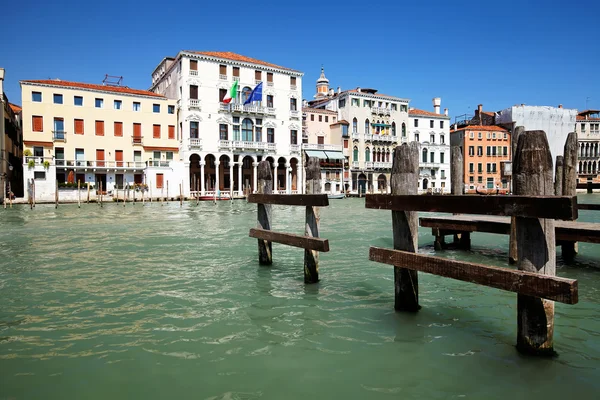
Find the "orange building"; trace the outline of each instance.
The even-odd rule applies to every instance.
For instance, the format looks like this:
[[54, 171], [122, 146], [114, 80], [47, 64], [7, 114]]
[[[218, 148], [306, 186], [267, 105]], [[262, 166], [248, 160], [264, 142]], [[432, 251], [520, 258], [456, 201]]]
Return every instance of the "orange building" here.
[[460, 146], [463, 155], [464, 165], [465, 193], [486, 192], [495, 192], [499, 190], [503, 193], [510, 191], [511, 141], [510, 132], [499, 126], [467, 125], [450, 131], [451, 146]]

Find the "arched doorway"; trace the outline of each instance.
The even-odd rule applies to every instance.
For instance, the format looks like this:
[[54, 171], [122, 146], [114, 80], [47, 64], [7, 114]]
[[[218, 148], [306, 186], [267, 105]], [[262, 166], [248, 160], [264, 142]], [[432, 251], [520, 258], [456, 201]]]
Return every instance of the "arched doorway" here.
[[214, 191], [215, 189], [216, 178], [215, 167], [215, 163], [216, 159], [214, 155], [209, 154], [205, 156], [204, 179], [204, 186], [206, 191]]
[[224, 191], [230, 191], [232, 182], [230, 174], [230, 169], [231, 161], [229, 156], [225, 155], [221, 155], [219, 159], [220, 163], [219, 168], [219, 190]]
[[242, 188], [247, 192], [249, 188], [251, 193], [255, 188], [254, 177], [254, 166], [253, 168], [254, 159], [250, 156], [245, 156], [242, 160]]
[[200, 191], [201, 171], [200, 167], [200, 163], [201, 157], [197, 154], [192, 154], [189, 158], [190, 163], [189, 166], [189, 173], [190, 191], [194, 192], [196, 191]]
[[298, 159], [294, 158], [293, 157], [290, 161], [291, 171], [291, 190], [294, 191], [300, 190], [298, 188], [298, 163], [299, 163]]
[[364, 173], [360, 173], [358, 177], [358, 191], [362, 194], [364, 195], [366, 192], [367, 182], [367, 178], [365, 174]]
[[378, 189], [379, 191], [383, 191], [385, 192], [387, 188], [386, 181], [387, 183], [386, 177], [384, 174], [380, 174], [377, 179], [378, 185]]
[[427, 190], [428, 188], [428, 179], [423, 179], [423, 190]]
[[285, 165], [286, 164], [286, 160], [284, 157], [280, 157], [277, 162], [277, 168], [276, 172], [277, 178], [277, 190], [282, 190], [282, 191], [287, 189], [286, 184], [286, 179], [287, 169]]

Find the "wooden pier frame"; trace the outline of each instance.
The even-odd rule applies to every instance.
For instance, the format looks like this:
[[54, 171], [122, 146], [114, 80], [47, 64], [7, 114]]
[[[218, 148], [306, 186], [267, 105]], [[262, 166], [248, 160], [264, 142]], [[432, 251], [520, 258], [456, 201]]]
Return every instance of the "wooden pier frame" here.
[[[555, 197], [552, 176], [552, 161], [546, 136], [543, 131], [528, 131], [520, 135], [517, 156], [514, 161], [515, 196], [420, 196], [415, 194], [417, 185], [412, 183], [419, 177], [417, 143], [403, 144], [395, 149], [392, 170], [392, 195], [366, 195], [365, 208], [392, 210], [394, 250], [370, 247], [369, 259], [373, 261], [394, 265], [395, 277], [395, 310], [418, 311], [418, 271], [502, 289], [517, 293], [518, 323], [517, 349], [524, 353], [539, 355], [553, 355], [554, 300], [574, 305], [578, 300], [578, 290], [577, 281], [556, 277], [555, 238], [554, 219], [573, 220], [577, 218], [577, 206], [576, 197], [567, 196]], [[430, 211], [507, 216], [513, 217], [519, 252], [517, 261], [518, 271], [416, 254], [418, 234], [411, 220], [417, 211]], [[398, 271], [411, 271], [400, 277]]]
[[[306, 176], [306, 187], [308, 195], [286, 195], [272, 194], [272, 187], [273, 181], [271, 168], [268, 161], [261, 161], [258, 166], [257, 176], [258, 178], [257, 193], [248, 195], [247, 202], [257, 204], [257, 228], [250, 229], [249, 236], [258, 239], [259, 264], [272, 265], [272, 242], [305, 249], [304, 266], [304, 283], [317, 283], [319, 279], [319, 252], [329, 252], [329, 241], [319, 237], [319, 207], [328, 206], [329, 202], [326, 194], [320, 194], [320, 170], [319, 159], [310, 157], [307, 161]], [[271, 227], [272, 221], [272, 205], [306, 206], [306, 213], [305, 232], [304, 236], [272, 231]]]

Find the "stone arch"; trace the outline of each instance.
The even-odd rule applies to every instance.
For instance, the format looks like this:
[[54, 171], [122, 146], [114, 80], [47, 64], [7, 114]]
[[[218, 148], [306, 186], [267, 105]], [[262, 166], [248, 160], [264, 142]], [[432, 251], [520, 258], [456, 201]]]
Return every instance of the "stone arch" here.
[[210, 153], [204, 156], [205, 163], [204, 170], [204, 175], [203, 180], [204, 178], [205, 186], [204, 184], [205, 189], [210, 191], [215, 190], [216, 176], [216, 164], [215, 166], [216, 157]]
[[190, 190], [195, 191], [200, 191], [201, 169], [200, 164], [201, 160], [201, 156], [196, 153], [192, 153], [189, 158], [189, 176]]
[[291, 190], [298, 190], [298, 169], [300, 165], [300, 161], [295, 157], [291, 157], [289, 161], [291, 169]]
[[380, 191], [386, 191], [387, 189], [387, 179], [385, 175], [384, 174], [380, 174], [377, 179], [378, 185], [377, 189]]

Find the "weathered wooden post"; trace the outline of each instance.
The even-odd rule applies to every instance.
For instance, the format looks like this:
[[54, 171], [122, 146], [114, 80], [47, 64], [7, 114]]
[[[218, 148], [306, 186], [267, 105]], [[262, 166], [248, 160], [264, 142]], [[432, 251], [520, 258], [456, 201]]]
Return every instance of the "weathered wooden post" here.
[[136, 199], [136, 190], [135, 187], [132, 191], [133, 194], [132, 205], [135, 205]]
[[80, 183], [81, 183], [79, 179], [78, 178], [77, 184], [78, 182], [78, 208], [82, 207], [81, 206], [81, 192]]
[[32, 179], [32, 200], [33, 208], [35, 208], [36, 204], [36, 196], [35, 179]]
[[183, 196], [182, 189], [182, 185], [180, 182], [179, 186], [180, 192], [180, 207], [182, 207], [183, 203]]
[[[462, 151], [459, 146], [452, 146], [451, 151], [451, 195], [463, 195], [465, 191], [464, 166], [464, 161]], [[470, 232], [460, 232], [462, 233], [454, 234], [453, 243], [463, 249], [470, 249]], [[438, 231], [434, 245], [436, 250], [442, 250], [444, 243], [444, 237], [443, 232]]]
[[[393, 161], [391, 177], [391, 187], [392, 195], [416, 195], [418, 191], [419, 165], [418, 159], [419, 155], [418, 145], [415, 141], [409, 144], [404, 143], [393, 150]], [[418, 213], [414, 211], [392, 211], [393, 244], [395, 250], [403, 250], [416, 253], [418, 246]], [[418, 300], [418, 275], [416, 271], [394, 266], [395, 310], [418, 311], [420, 307]]]
[[28, 178], [27, 182], [28, 200], [29, 205], [31, 210], [33, 208], [33, 204], [32, 193], [33, 195], [32, 188], [32, 184], [30, 180]]
[[554, 192], [556, 196], [562, 196], [563, 192], [563, 186], [562, 188], [563, 183], [564, 167], [564, 158], [561, 154], [556, 157], [555, 173], [554, 186]]
[[[321, 180], [320, 159], [317, 157], [308, 157], [307, 160], [305, 175], [306, 179], [306, 185], [305, 194], [321, 194]], [[304, 283], [317, 283], [319, 280], [319, 251], [305, 248], [304, 265]], [[306, 206], [305, 229], [305, 236], [310, 237], [319, 237], [320, 214], [319, 207]]]
[[[578, 140], [576, 132], [570, 132], [564, 146], [564, 158], [562, 191], [562, 195], [567, 196], [576, 196], [578, 155]], [[561, 253], [564, 259], [568, 261], [572, 260], [578, 252], [578, 243], [570, 241], [566, 242], [564, 240], [561, 244]]]
[[[7, 207], [7, 203], [6, 194], [3, 198], [3, 208], [6, 209]], [[4, 194], [5, 193], [7, 192], [6, 188], [7, 186], [6, 182], [3, 186], [5, 186], [1, 189], [4, 190]], [[9, 197], [10, 195], [10, 190], [9, 192]]]
[[103, 207], [103, 186], [101, 180], [99, 183], [99, 186], [100, 206]]
[[[517, 236], [516, 230], [517, 226], [516, 221], [514, 216], [511, 216], [511, 228], [509, 240], [509, 263], [513, 264], [517, 262], [518, 251]], [[512, 174], [513, 178], [512, 183], [512, 188], [513, 194], [515, 193], [514, 184], [514, 161], [516, 157], [517, 152], [518, 138], [525, 132], [525, 128], [522, 126], [517, 126], [514, 130], [513, 134], [511, 138], [512, 164]]]
[[8, 192], [10, 207], [12, 210], [13, 206], [13, 198], [11, 182], [9, 180], [8, 185]]
[[[270, 165], [268, 161], [261, 161], [258, 166], [258, 181], [257, 192], [260, 194], [272, 194], [272, 174]], [[258, 211], [257, 216], [258, 228], [266, 230], [271, 230], [271, 210], [272, 206], [269, 204], [262, 204], [258, 203]], [[259, 263], [265, 265], [272, 265], [272, 242], [258, 238]]]
[[200, 205], [199, 204], [200, 194], [200, 180], [198, 177], [197, 184], [196, 189], [197, 187], [196, 196], [196, 206]]
[[169, 201], [169, 182], [167, 179], [166, 186], [166, 200]]
[[58, 207], [59, 198], [58, 189], [58, 182], [59, 181], [55, 180], [55, 209], [59, 208]]
[[[545, 132], [537, 130], [524, 132], [519, 138], [516, 152], [513, 163], [513, 186], [515, 195], [534, 196], [553, 195], [552, 159]], [[517, 265], [519, 270], [545, 275], [555, 276], [556, 263], [554, 219], [516, 217], [516, 230], [518, 254]], [[518, 294], [517, 301], [518, 318], [517, 347], [520, 352], [543, 355], [553, 355], [554, 307], [554, 301], [531, 296]]]
[[90, 184], [91, 183], [87, 182], [87, 200], [86, 204], [89, 204], [90, 198]]

